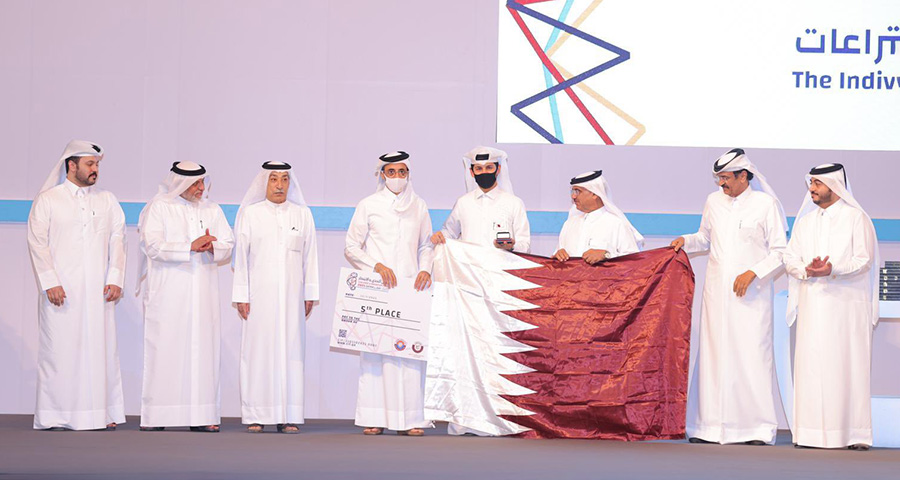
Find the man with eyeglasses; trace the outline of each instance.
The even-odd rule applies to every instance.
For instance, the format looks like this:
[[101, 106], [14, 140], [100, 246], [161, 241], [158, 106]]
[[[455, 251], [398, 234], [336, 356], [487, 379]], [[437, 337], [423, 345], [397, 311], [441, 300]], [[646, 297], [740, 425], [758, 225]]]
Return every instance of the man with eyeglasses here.
[[774, 444], [778, 424], [774, 396], [773, 309], [773, 279], [782, 266], [782, 255], [786, 247], [787, 222], [780, 202], [765, 178], [751, 162], [742, 149], [733, 149], [717, 159], [713, 166], [713, 176], [720, 188], [708, 196], [698, 232], [678, 238], [670, 244], [677, 251], [683, 247], [687, 253], [709, 251], [700, 318], [700, 344], [688, 404], [686, 431], [691, 443], [744, 443], [754, 445]]
[[567, 261], [571, 256], [580, 257], [586, 262], [592, 265], [610, 258], [637, 252], [643, 240], [642, 236], [631, 224], [620, 209], [612, 201], [611, 194], [608, 184], [602, 174], [602, 169], [582, 174], [571, 179], [570, 183], [573, 205], [570, 209], [569, 216], [560, 232], [558, 249], [552, 257], [560, 261]]
[[431, 239], [434, 244], [445, 243], [447, 238], [488, 246], [492, 245], [505, 250], [526, 253], [530, 252], [530, 228], [523, 201], [514, 195], [508, 172], [506, 152], [483, 146], [474, 149], [465, 154], [463, 160], [467, 170], [466, 181], [467, 193], [458, 199], [444, 225], [441, 231], [435, 233]]
[[[414, 287], [418, 292], [430, 287], [433, 249], [429, 239], [431, 231], [431, 220], [426, 204], [414, 191], [410, 179], [410, 157], [406, 152], [398, 151], [381, 156], [375, 173], [378, 179], [376, 192], [360, 201], [351, 220], [346, 237], [345, 256], [354, 268], [378, 272], [387, 288], [397, 287], [397, 277], [415, 277]], [[432, 425], [424, 419], [425, 361], [361, 352], [360, 357], [360, 373], [355, 424], [364, 428], [363, 433], [367, 435], [380, 435], [386, 427], [402, 435], [423, 436], [423, 428]]]

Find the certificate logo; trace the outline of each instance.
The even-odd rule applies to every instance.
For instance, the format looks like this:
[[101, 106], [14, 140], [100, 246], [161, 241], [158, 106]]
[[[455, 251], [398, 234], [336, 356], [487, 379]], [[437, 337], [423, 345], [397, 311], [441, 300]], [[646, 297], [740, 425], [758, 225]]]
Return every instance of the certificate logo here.
[[412, 351], [415, 353], [422, 353], [424, 346], [419, 342], [415, 342], [412, 346]]
[[352, 291], [356, 290], [358, 281], [358, 274], [355, 272], [351, 272], [346, 281], [347, 284], [351, 291]]
[[405, 350], [406, 346], [406, 344], [402, 339], [398, 339], [395, 343], [394, 346], [397, 351], [401, 351]]

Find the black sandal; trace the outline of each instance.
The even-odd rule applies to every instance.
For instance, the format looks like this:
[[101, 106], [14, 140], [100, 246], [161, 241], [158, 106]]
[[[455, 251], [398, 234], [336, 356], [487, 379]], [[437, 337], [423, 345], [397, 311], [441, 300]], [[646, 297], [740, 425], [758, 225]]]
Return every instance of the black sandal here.
[[213, 433], [219, 433], [219, 425], [207, 425], [205, 426], [194, 426], [190, 427], [190, 431], [196, 432]]
[[158, 431], [164, 431], [166, 427], [148, 427], [142, 426], [138, 429], [141, 431], [149, 431], [153, 432]]
[[296, 424], [290, 423], [286, 423], [284, 424], [278, 424], [276, 425], [278, 433], [293, 434], [299, 434], [299, 428]]

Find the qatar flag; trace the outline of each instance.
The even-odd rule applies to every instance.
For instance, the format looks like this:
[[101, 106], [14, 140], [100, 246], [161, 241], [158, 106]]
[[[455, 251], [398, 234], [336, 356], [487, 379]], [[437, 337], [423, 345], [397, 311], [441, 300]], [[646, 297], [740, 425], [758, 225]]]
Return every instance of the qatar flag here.
[[684, 439], [692, 304], [694, 278], [687, 256], [668, 247], [611, 259], [592, 266], [577, 257], [564, 262], [533, 255], [517, 254], [451, 240], [438, 248], [433, 273], [435, 283], [425, 397], [426, 418], [451, 422], [489, 435], [516, 435], [532, 438], [581, 438], [627, 440]]

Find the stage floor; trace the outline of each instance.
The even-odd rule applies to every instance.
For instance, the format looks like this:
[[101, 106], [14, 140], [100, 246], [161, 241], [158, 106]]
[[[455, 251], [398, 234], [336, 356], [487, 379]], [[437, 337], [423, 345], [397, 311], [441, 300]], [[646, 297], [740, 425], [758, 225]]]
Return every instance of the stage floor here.
[[401, 437], [390, 432], [378, 437], [365, 436], [347, 420], [310, 420], [297, 435], [276, 434], [271, 426], [265, 434], [248, 434], [236, 418], [225, 419], [220, 434], [190, 432], [184, 429], [161, 432], [138, 432], [138, 417], [131, 417], [114, 432], [33, 431], [31, 415], [0, 415], [0, 480], [23, 478], [180, 479], [245, 479], [249, 478], [360, 479], [526, 479], [667, 479], [830, 479], [897, 478], [900, 473], [900, 450], [874, 449], [867, 451], [794, 449], [788, 432], [780, 432], [776, 447], [696, 445], [684, 441], [630, 442], [570, 440], [528, 440], [508, 438], [447, 437], [445, 424], [427, 432], [424, 438]]

